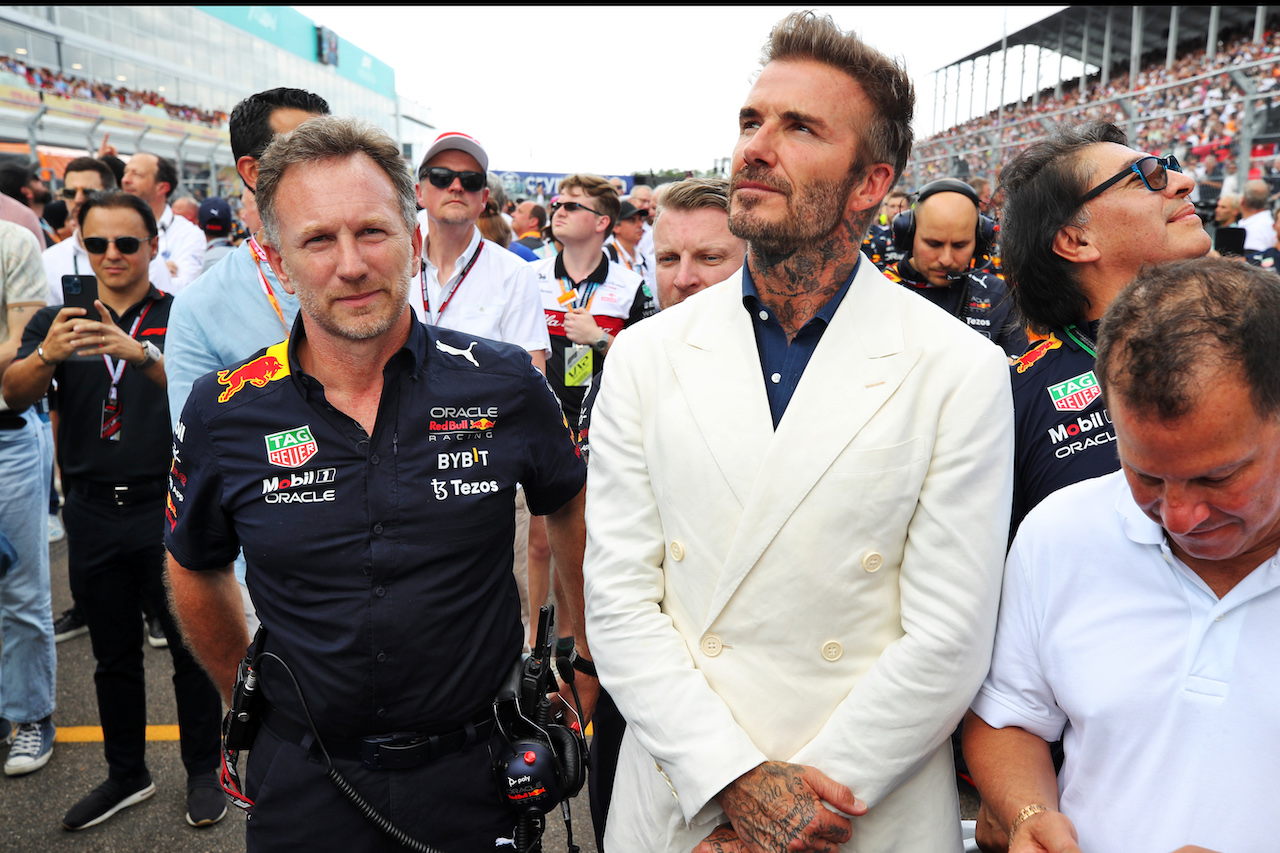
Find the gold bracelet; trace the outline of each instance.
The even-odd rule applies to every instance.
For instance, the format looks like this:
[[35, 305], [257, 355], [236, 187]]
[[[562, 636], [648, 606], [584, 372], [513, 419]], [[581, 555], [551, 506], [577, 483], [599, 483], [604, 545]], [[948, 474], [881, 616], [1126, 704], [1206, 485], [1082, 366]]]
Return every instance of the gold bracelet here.
[[1011, 843], [1016, 832], [1022, 823], [1034, 815], [1043, 812], [1054, 811], [1050, 807], [1040, 804], [1033, 804], [1025, 807], [1018, 812], [1013, 821], [1009, 833], [1009, 841]]

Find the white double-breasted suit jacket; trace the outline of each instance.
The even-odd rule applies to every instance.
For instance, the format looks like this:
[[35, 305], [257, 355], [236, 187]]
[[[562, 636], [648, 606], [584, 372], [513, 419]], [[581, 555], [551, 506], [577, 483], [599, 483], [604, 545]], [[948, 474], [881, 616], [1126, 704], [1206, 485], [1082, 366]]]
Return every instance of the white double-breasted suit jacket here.
[[743, 305], [741, 274], [623, 332], [611, 350], [593, 417], [587, 500], [587, 637], [602, 680], [627, 721], [607, 827], [610, 850], [688, 852], [725, 818], [713, 797], [738, 776], [767, 759], [813, 765], [849, 788], [871, 808], [854, 822], [847, 851], [958, 851], [962, 846], [949, 736], [987, 673], [1007, 538], [1012, 476], [1012, 411], [1007, 362], [1000, 349], [925, 300], [885, 279], [866, 258], [818, 345], [775, 432], [750, 317]]

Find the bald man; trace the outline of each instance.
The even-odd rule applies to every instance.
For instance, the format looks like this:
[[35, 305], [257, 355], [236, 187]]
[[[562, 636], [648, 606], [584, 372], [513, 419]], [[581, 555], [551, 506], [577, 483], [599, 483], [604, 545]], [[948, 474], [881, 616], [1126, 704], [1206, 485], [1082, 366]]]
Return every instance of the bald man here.
[[1012, 304], [1004, 280], [987, 269], [990, 260], [985, 257], [994, 236], [994, 222], [979, 213], [980, 197], [970, 186], [958, 180], [943, 179], [922, 187], [915, 207], [896, 216], [892, 228], [895, 247], [907, 255], [885, 269], [885, 276], [922, 295], [1003, 348], [1009, 357], [1019, 357], [1028, 346], [1025, 331], [1013, 316]]

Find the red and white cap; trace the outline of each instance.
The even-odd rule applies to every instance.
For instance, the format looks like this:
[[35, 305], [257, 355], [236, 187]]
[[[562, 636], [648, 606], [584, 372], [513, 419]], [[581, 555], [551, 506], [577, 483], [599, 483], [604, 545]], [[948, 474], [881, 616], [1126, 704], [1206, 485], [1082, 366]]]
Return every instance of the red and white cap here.
[[479, 141], [469, 135], [458, 132], [446, 132], [439, 135], [427, 151], [421, 163], [420, 170], [434, 157], [443, 151], [450, 150], [460, 150], [476, 159], [482, 171], [488, 173], [488, 157], [486, 151]]

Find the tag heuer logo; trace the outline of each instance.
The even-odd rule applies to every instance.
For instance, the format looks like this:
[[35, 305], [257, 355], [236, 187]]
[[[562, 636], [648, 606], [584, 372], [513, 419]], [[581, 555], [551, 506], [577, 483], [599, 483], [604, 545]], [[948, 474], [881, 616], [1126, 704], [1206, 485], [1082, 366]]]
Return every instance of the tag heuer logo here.
[[1086, 373], [1058, 384], [1049, 386], [1048, 390], [1056, 410], [1063, 412], [1081, 412], [1102, 394], [1093, 370]]
[[265, 436], [269, 463], [280, 467], [297, 468], [309, 461], [318, 452], [318, 447], [307, 424], [293, 429]]

